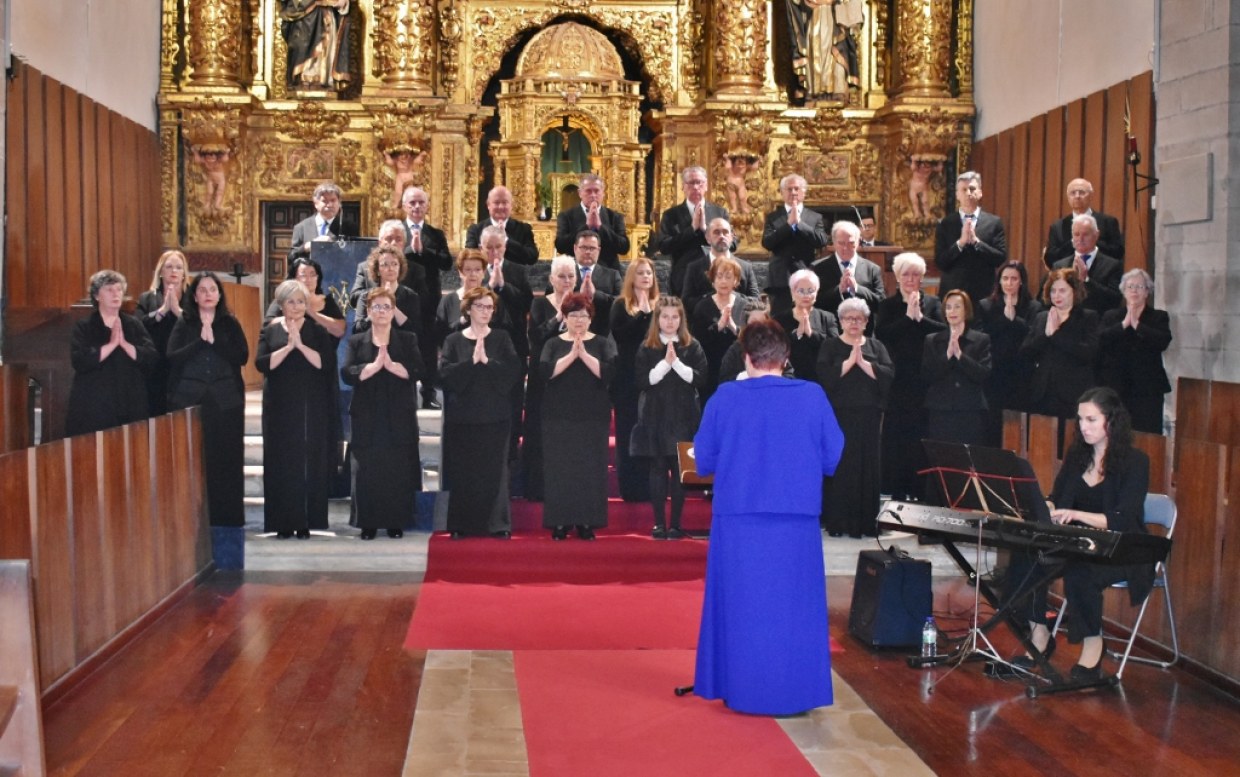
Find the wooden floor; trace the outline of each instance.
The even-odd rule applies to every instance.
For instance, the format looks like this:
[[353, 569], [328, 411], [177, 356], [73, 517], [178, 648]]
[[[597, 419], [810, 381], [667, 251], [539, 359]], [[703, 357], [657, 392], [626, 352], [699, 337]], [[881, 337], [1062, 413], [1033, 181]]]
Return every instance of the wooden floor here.
[[[214, 575], [96, 674], [44, 714], [50, 775], [367, 775], [399, 775], [405, 755], [424, 656], [402, 652], [401, 645], [420, 585], [407, 574], [253, 573]], [[978, 664], [965, 665], [929, 691], [930, 681], [945, 672], [908, 670], [899, 653], [867, 651], [846, 634], [852, 580], [830, 578], [832, 633], [846, 648], [834, 656], [834, 668], [936, 773], [956, 775], [1240, 775], [1240, 704], [1181, 672], [1129, 665], [1122, 689], [1028, 700], [1018, 684], [985, 679]], [[936, 611], [957, 606], [970, 590], [945, 580], [936, 585]], [[1066, 667], [1075, 660], [1075, 651], [1064, 645], [1055, 662]]]

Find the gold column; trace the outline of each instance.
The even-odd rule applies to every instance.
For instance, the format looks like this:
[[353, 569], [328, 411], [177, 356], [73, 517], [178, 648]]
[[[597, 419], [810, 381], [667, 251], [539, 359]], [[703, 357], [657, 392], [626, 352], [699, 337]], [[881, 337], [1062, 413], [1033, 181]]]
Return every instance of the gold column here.
[[191, 69], [189, 87], [233, 87], [240, 89], [239, 79], [241, 56], [240, 38], [241, 22], [240, 0], [199, 0], [187, 4], [188, 56]]
[[767, 4], [764, 0], [720, 0], [715, 5], [715, 90], [717, 94], [758, 94], [762, 90], [766, 52]]
[[957, 24], [957, 46], [956, 65], [960, 99], [968, 101], [973, 101], [973, 0], [961, 0], [959, 10]]
[[385, 86], [428, 94], [432, 93], [432, 72], [435, 56], [435, 38], [436, 20], [431, 0], [376, 0], [374, 13], [376, 21], [372, 32], [374, 65], [373, 74], [381, 79]]
[[948, 86], [950, 60], [952, 0], [906, 0], [899, 4], [896, 42], [900, 79], [899, 94], [904, 97], [949, 97]]

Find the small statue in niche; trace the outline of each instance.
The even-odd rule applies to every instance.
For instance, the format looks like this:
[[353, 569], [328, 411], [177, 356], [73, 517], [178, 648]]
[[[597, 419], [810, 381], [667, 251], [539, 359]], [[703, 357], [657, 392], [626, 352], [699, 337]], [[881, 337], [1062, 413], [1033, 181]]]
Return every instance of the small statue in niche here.
[[909, 198], [914, 220], [924, 221], [932, 218], [931, 187], [931, 177], [937, 172], [942, 171], [943, 162], [916, 156], [910, 158]]
[[417, 148], [400, 148], [384, 153], [385, 164], [391, 169], [393, 177], [392, 198], [388, 204], [393, 208], [399, 208], [404, 190], [409, 186], [417, 186], [425, 184], [425, 169], [428, 152]]
[[792, 97], [799, 102], [805, 98], [849, 100], [849, 91], [860, 88], [860, 66], [856, 32], [864, 22], [864, 0], [785, 0], [792, 41], [793, 70], [797, 81]]
[[192, 160], [201, 170], [203, 178], [204, 188], [202, 207], [206, 214], [212, 216], [221, 215], [224, 211], [224, 200], [226, 192], [227, 178], [231, 157], [230, 150], [226, 147], [208, 146], [198, 147], [191, 147]]
[[756, 162], [756, 158], [751, 156], [738, 154], [728, 156], [725, 161], [727, 170], [725, 178], [729, 211], [736, 215], [746, 215], [750, 213], [749, 196], [746, 184], [746, 177]]
[[288, 52], [287, 83], [291, 88], [300, 89], [343, 91], [351, 80], [348, 39], [350, 0], [280, 0], [282, 29]]

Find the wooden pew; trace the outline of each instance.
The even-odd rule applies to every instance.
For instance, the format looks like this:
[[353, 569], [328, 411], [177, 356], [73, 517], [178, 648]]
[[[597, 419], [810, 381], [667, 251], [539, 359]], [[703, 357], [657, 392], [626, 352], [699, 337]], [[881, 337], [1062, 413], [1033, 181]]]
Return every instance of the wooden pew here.
[[0, 774], [18, 774], [30, 777], [46, 775], [38, 678], [34, 612], [29, 560], [1, 560], [0, 565], [0, 653], [4, 660], [0, 661]]

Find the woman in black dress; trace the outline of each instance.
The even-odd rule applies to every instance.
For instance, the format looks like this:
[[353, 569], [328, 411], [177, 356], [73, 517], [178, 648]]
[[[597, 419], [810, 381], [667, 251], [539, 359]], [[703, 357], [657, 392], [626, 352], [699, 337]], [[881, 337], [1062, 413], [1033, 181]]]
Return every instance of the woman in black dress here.
[[790, 361], [795, 378], [818, 382], [817, 363], [820, 349], [825, 341], [839, 336], [840, 330], [835, 314], [814, 306], [820, 284], [819, 277], [810, 269], [801, 269], [791, 275], [789, 282], [793, 298], [793, 309], [775, 315], [775, 319], [784, 329], [790, 340]]
[[414, 518], [416, 493], [422, 488], [417, 411], [416, 381], [424, 373], [416, 335], [394, 326], [396, 296], [390, 289], [376, 288], [366, 294], [367, 315], [371, 322], [370, 330], [349, 337], [341, 370], [341, 379], [353, 388], [350, 410], [352, 425], [352, 505], [351, 524], [360, 528], [361, 540], [373, 540], [379, 528], [384, 528], [389, 538], [402, 538], [404, 525]]
[[168, 354], [172, 367], [169, 383], [169, 405], [172, 410], [201, 404], [204, 455], [210, 523], [219, 526], [240, 526], [244, 524], [244, 493], [243, 450], [245, 390], [240, 370], [249, 357], [248, 344], [242, 327], [228, 309], [222, 284], [212, 272], [202, 272], [191, 283], [183, 315], [174, 328], [169, 341]]
[[985, 382], [991, 370], [990, 344], [989, 335], [968, 327], [974, 311], [967, 292], [957, 289], [948, 292], [942, 301], [944, 315], [948, 328], [927, 336], [924, 343], [922, 362], [922, 373], [927, 385], [925, 404], [927, 411], [927, 438], [976, 445], [984, 443], [986, 409]]
[[1052, 270], [1044, 281], [1043, 298], [1049, 309], [1037, 315], [1022, 346], [1022, 352], [1035, 362], [1031, 393], [1033, 412], [1068, 419], [1076, 413], [1078, 399], [1085, 390], [1096, 385], [1094, 368], [1099, 342], [1099, 318], [1097, 313], [1081, 306], [1085, 293], [1084, 287], [1072, 267]]
[[1172, 340], [1168, 313], [1148, 305], [1153, 289], [1153, 280], [1144, 270], [1137, 268], [1124, 273], [1119, 286], [1126, 304], [1103, 314], [1100, 327], [1100, 383], [1116, 390], [1131, 415], [1133, 429], [1154, 434], [1163, 434], [1163, 412], [1164, 396], [1171, 388], [1163, 363], [1163, 354]]
[[865, 336], [870, 313], [865, 300], [853, 298], [841, 301], [838, 314], [843, 331], [840, 337], [825, 340], [820, 351], [817, 368], [818, 378], [827, 394], [844, 436], [844, 448], [834, 476], [826, 479], [822, 515], [824, 527], [831, 537], [840, 537], [845, 533], [854, 538], [877, 535], [876, 521], [880, 499], [882, 462], [880, 440], [883, 413], [895, 373], [895, 368], [885, 346], [875, 338]]
[[646, 501], [650, 498], [649, 474], [640, 462], [635, 461], [628, 446], [620, 442], [629, 440], [638, 417], [638, 388], [635, 367], [636, 356], [651, 328], [652, 312], [661, 299], [654, 265], [647, 257], [638, 257], [629, 263], [620, 294], [610, 308], [609, 327], [617, 348], [617, 366], [611, 389], [615, 417], [616, 467], [620, 497], [626, 501]]
[[690, 330], [693, 336], [701, 345], [706, 355], [708, 364], [708, 377], [706, 385], [699, 391], [703, 407], [718, 385], [723, 357], [736, 341], [739, 330], [745, 320], [743, 311], [747, 298], [735, 291], [741, 277], [742, 269], [738, 263], [728, 257], [719, 257], [714, 259], [707, 274], [715, 289], [715, 293], [698, 301], [691, 315]]
[[607, 471], [610, 410], [608, 387], [615, 370], [616, 348], [610, 337], [594, 335], [589, 329], [594, 310], [590, 295], [569, 292], [561, 301], [559, 309], [567, 326], [564, 332], [547, 340], [541, 353], [539, 367], [546, 384], [542, 410], [545, 498], [543, 520], [544, 527], [551, 529], [553, 540], [565, 539], [569, 525], [575, 525], [580, 539], [594, 539], [594, 529], [607, 525]]
[[500, 299], [491, 289], [477, 287], [465, 292], [459, 309], [470, 321], [469, 326], [448, 336], [441, 350], [439, 374], [444, 388], [442, 489], [449, 492], [447, 527], [454, 539], [469, 535], [488, 535], [505, 539], [511, 536], [511, 519], [509, 507], [509, 460], [507, 453], [511, 424], [510, 394], [520, 375], [519, 358], [507, 332], [490, 326]]
[[[680, 525], [685, 495], [681, 485], [677, 448], [679, 441], [692, 441], [700, 421], [698, 388], [705, 383], [707, 366], [705, 354], [700, 345], [689, 334], [683, 306], [678, 297], [663, 297], [656, 304], [657, 318], [652, 321], [647, 337], [635, 358], [636, 380], [640, 392], [639, 419], [631, 434], [631, 451], [633, 456], [649, 459], [649, 487], [654, 520], [652, 536], [656, 539], [679, 539], [686, 536]], [[671, 501], [670, 527], [665, 522], [665, 504], [670, 491]]]
[[167, 345], [172, 331], [182, 314], [188, 282], [187, 275], [187, 262], [182, 252], [170, 249], [161, 254], [157, 263], [150, 288], [139, 296], [136, 306], [138, 316], [145, 326], [158, 352], [158, 360], [148, 376], [148, 393], [151, 416], [161, 415], [167, 411], [167, 393], [170, 365], [166, 357]]
[[898, 284], [896, 292], [875, 306], [875, 335], [887, 349], [895, 369], [882, 430], [882, 463], [883, 491], [898, 499], [921, 498], [924, 494], [916, 472], [924, 468], [924, 454], [920, 442], [926, 435], [924, 405], [926, 385], [920, 369], [926, 336], [943, 329], [941, 304], [938, 298], [920, 290], [926, 267], [924, 259], [915, 253], [902, 253], [893, 258], [893, 268]]
[[577, 280], [576, 262], [571, 256], [560, 255], [552, 258], [549, 278], [551, 291], [543, 296], [535, 298], [531, 306], [528, 331], [531, 360], [525, 400], [524, 435], [522, 447], [523, 495], [526, 500], [540, 502], [544, 499], [544, 483], [543, 426], [542, 421], [543, 399], [546, 382], [538, 363], [547, 341], [559, 335], [567, 325], [560, 311], [563, 300], [572, 292]]
[[469, 318], [461, 312], [461, 300], [463, 295], [474, 289], [482, 287], [486, 272], [486, 256], [480, 249], [464, 249], [458, 254], [455, 264], [461, 284], [458, 290], [448, 292], [438, 301], [435, 319], [435, 335], [438, 346], [442, 347], [448, 335], [469, 326]]
[[332, 474], [331, 428], [330, 415], [334, 407], [333, 383], [336, 379], [336, 339], [306, 316], [309, 292], [296, 280], [286, 280], [277, 287], [274, 297], [283, 315], [261, 332], [257, 348], [256, 368], [265, 375], [263, 397], [264, 532], [273, 532], [283, 540], [296, 534], [298, 539], [309, 539], [311, 529], [328, 529], [328, 488]]
[[[402, 252], [391, 247], [381, 246], [371, 251], [366, 260], [368, 278], [375, 286], [391, 290], [395, 295], [396, 307], [393, 313], [393, 325], [404, 331], [413, 332], [420, 340], [424, 337], [421, 307], [422, 302], [417, 292], [399, 281], [406, 276], [408, 264]], [[355, 309], [354, 334], [370, 330], [370, 322], [366, 314], [366, 307], [360, 295]]]
[[1029, 386], [1032, 380], [1033, 362], [1021, 353], [1021, 346], [1036, 315], [1043, 310], [1042, 304], [1031, 296], [1028, 287], [1027, 272], [1022, 262], [1010, 260], [998, 269], [994, 290], [989, 297], [981, 301], [977, 318], [980, 328], [990, 336], [992, 368], [985, 387], [988, 409], [986, 444], [998, 448], [1002, 442], [1003, 410], [1008, 409], [1024, 411], [1029, 410]]
[[[744, 361], [744, 354], [739, 340], [731, 345], [721, 361], [719, 384], [747, 377]], [[756, 298], [749, 298], [744, 305], [742, 316], [745, 325], [758, 321], [770, 320], [770, 306], [765, 293]], [[790, 368], [786, 364], [783, 377], [795, 377]]]
[[156, 363], [158, 353], [142, 323], [137, 319], [121, 312], [127, 283], [123, 275], [111, 270], [102, 270], [91, 276], [88, 292], [95, 309], [90, 316], [75, 323], [71, 339], [71, 362], [74, 372], [65, 425], [66, 436], [92, 432], [148, 418], [150, 409], [147, 394], [147, 375]]
[[[287, 279], [300, 281], [309, 292], [307, 316], [338, 339], [344, 336], [346, 327], [345, 314], [333, 295], [325, 294], [322, 287], [323, 272], [318, 262], [308, 257], [299, 257], [289, 264]], [[264, 327], [281, 314], [280, 308], [273, 300], [266, 312], [264, 319]]]

